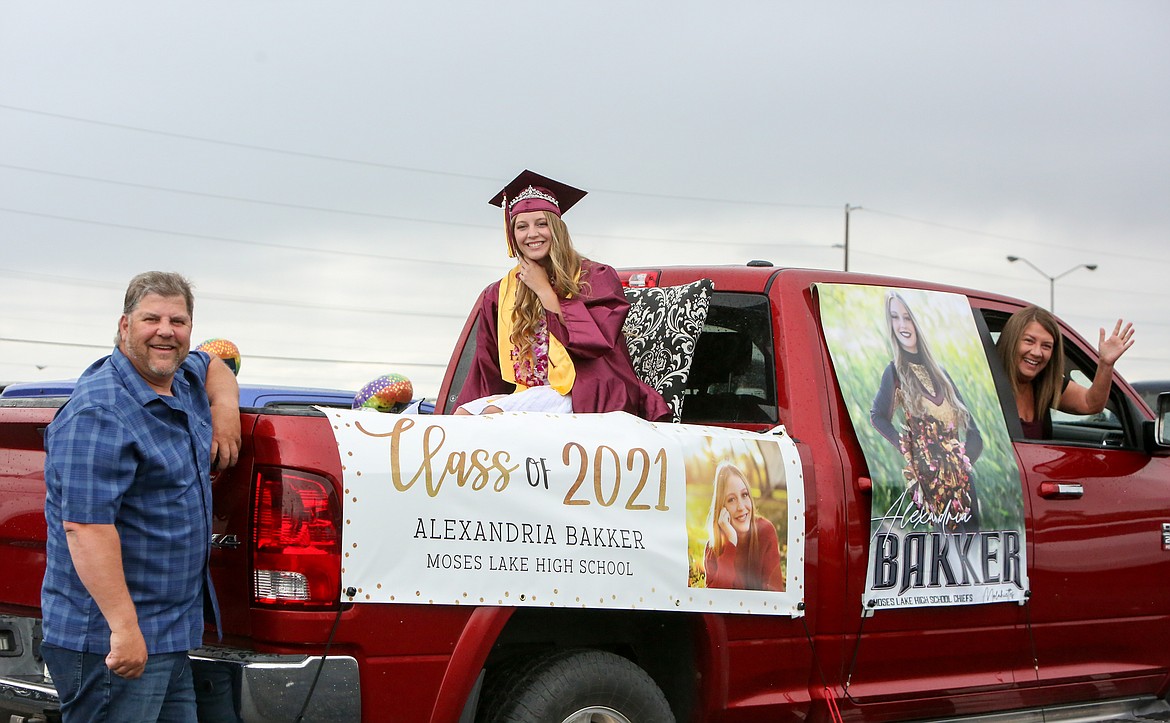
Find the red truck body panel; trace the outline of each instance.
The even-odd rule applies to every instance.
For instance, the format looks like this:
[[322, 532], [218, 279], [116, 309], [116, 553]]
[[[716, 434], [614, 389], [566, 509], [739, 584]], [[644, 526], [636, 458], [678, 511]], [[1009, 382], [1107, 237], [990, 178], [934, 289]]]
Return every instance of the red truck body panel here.
[[[689, 613], [541, 611], [493, 607], [338, 603], [315, 611], [253, 601], [254, 485], [258, 467], [273, 466], [324, 477], [332, 485], [344, 511], [346, 495], [335, 441], [323, 416], [244, 413], [244, 444], [238, 466], [214, 480], [213, 576], [222, 607], [223, 642], [208, 634], [207, 643], [267, 653], [324, 654], [353, 656], [359, 662], [362, 720], [456, 721], [474, 697], [478, 676], [500, 653], [567, 643], [616, 648], [650, 670], [687, 721], [829, 720], [884, 721], [950, 717], [1131, 696], [1166, 698], [1170, 677], [1170, 551], [1158, 544], [1158, 531], [1170, 521], [1170, 457], [1128, 445], [1091, 447], [1017, 441], [1014, 445], [1024, 493], [1031, 598], [1028, 603], [885, 610], [866, 617], [862, 608], [870, 526], [869, 471], [836, 379], [820, 325], [815, 283], [905, 286], [966, 294], [976, 313], [1008, 313], [1022, 305], [1013, 299], [933, 284], [823, 271], [738, 267], [645, 269], [663, 286], [713, 278], [717, 292], [765, 295], [770, 305], [777, 419], [798, 444], [805, 475], [805, 617]], [[52, 417], [52, 408], [3, 408], [0, 429], [0, 536], [5, 572], [0, 578], [0, 609], [9, 614], [36, 615], [44, 560], [43, 461], [40, 430]], [[469, 318], [452, 356], [435, 411], [450, 411], [458, 368], [474, 324]], [[1081, 484], [1081, 496], [1052, 496], [1053, 483]], [[1093, 348], [1066, 329], [1068, 343], [1092, 360]], [[678, 646], [668, 661], [654, 660], [655, 646]], [[1138, 397], [1117, 377], [1113, 387], [1123, 400]], [[734, 424], [763, 432], [773, 424]], [[1147, 407], [1134, 402], [1135, 413], [1148, 420]]]

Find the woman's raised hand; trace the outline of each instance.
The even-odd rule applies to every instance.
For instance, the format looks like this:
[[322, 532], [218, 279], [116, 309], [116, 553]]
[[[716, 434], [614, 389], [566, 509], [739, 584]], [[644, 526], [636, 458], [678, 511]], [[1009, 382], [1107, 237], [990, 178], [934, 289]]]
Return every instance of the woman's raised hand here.
[[1105, 328], [1100, 328], [1098, 353], [1100, 361], [1111, 366], [1134, 344], [1134, 331], [1132, 322], [1123, 324], [1123, 319], [1118, 319], [1111, 335], [1107, 339]]

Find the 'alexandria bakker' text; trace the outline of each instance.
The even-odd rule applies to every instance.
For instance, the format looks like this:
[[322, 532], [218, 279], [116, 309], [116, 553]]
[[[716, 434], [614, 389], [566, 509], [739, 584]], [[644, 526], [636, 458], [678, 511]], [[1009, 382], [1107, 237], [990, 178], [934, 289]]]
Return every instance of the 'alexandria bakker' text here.
[[[442, 519], [417, 517], [414, 539], [424, 539], [475, 542], [555, 545], [560, 544], [553, 526], [540, 523], [515, 523], [446, 518]], [[642, 532], [635, 529], [564, 525], [563, 530], [563, 544], [569, 546], [629, 549], [645, 549]]]
[[1021, 537], [1018, 530], [1003, 530], [961, 533], [917, 532], [901, 535], [881, 533], [874, 538], [872, 555], [874, 590], [891, 590], [897, 587], [899, 596], [912, 589], [951, 588], [1008, 584], [1022, 590]]
[[[608, 548], [646, 550], [642, 532], [636, 529], [564, 525], [560, 539], [554, 526], [541, 523], [517, 523], [443, 518], [416, 518], [415, 539], [495, 543], [515, 543], [533, 545], [561, 545], [582, 548]], [[525, 555], [427, 554], [427, 568], [521, 572], [576, 573], [592, 575], [614, 575], [627, 576], [633, 574], [629, 562], [597, 559], [577, 559], [558, 557], [529, 557]]]

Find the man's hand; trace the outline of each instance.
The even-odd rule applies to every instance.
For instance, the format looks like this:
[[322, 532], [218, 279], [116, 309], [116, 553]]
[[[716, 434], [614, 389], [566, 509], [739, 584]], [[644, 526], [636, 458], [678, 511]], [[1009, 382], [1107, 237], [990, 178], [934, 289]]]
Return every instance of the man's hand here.
[[239, 413], [239, 389], [235, 376], [223, 361], [217, 357], [212, 357], [207, 371], [206, 388], [211, 409], [212, 425], [211, 459], [215, 469], [222, 470], [234, 465], [238, 460], [241, 443], [241, 431]]
[[211, 460], [216, 470], [222, 470], [235, 465], [238, 460], [241, 443], [241, 431], [239, 410], [238, 405], [211, 405], [212, 425]]
[[70, 554], [79, 578], [93, 598], [110, 628], [110, 652], [106, 658], [106, 665], [113, 672], [124, 678], [136, 678], [142, 675], [147, 657], [147, 648], [139, 626], [136, 609], [126, 584], [121, 553], [120, 536], [114, 524], [85, 524], [66, 521], [63, 525]]
[[139, 628], [135, 626], [122, 631], [112, 631], [110, 637], [110, 651], [107, 655], [105, 661], [107, 668], [121, 677], [129, 679], [139, 678], [143, 673], [148, 657], [146, 644]]

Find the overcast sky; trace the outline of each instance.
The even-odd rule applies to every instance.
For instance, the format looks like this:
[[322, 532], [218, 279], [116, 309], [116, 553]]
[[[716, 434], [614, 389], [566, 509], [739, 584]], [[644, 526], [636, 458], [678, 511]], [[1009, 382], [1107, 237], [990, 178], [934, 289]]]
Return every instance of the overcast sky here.
[[1008, 254], [1025, 257], [1051, 277], [1087, 263], [1056, 283], [1056, 312], [1095, 344], [1098, 328], [1121, 315], [1136, 322], [1138, 342], [1118, 366], [1131, 381], [1170, 375], [1170, 4], [1163, 2], [562, 2], [70, 2], [2, 0], [0, 18], [0, 381], [71, 378], [109, 348], [126, 283], [136, 272], [155, 268], [183, 272], [196, 284], [195, 340], [226, 336], [243, 349], [242, 381], [356, 388], [383, 372], [405, 373], [420, 394], [435, 395], [453, 344], [477, 293], [506, 268], [500, 217], [485, 201], [524, 167], [592, 191], [565, 219], [585, 254], [614, 265], [729, 264], [762, 257], [780, 265], [841, 268], [845, 204], [863, 207], [851, 214], [850, 269], [977, 287], [1048, 305], [1049, 281]]

